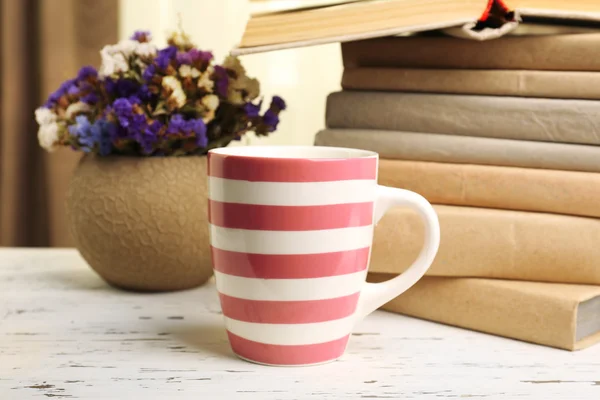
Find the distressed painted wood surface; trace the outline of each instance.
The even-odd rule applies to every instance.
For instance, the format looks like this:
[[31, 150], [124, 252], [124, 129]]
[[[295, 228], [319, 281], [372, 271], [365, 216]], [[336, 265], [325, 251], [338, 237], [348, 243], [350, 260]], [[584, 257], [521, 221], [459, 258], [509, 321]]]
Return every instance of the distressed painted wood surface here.
[[0, 249], [0, 399], [180, 399], [412, 399], [474, 398], [497, 399], [600, 399], [600, 346], [574, 353], [533, 345], [449, 327], [383, 312], [375, 312], [356, 327], [346, 354], [341, 360], [320, 367], [280, 368], [258, 366], [235, 358], [228, 347], [214, 286], [210, 284], [194, 290], [165, 294], [142, 294], [119, 291], [108, 286], [71, 250], [26, 250]]

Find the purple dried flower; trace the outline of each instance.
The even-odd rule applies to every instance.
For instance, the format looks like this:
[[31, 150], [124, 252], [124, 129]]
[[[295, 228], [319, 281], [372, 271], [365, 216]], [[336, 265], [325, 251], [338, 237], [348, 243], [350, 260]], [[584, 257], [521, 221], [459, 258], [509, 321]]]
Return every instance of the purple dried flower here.
[[70, 86], [67, 91], [67, 94], [73, 96], [78, 95], [80, 91], [79, 86], [78, 88], [75, 84], [71, 86]]
[[140, 42], [149, 42], [152, 40], [151, 33], [150, 31], [144, 30], [139, 30], [134, 32], [130, 39], [133, 40]]
[[127, 128], [130, 126], [130, 122], [133, 117], [133, 107], [131, 103], [128, 99], [124, 98], [120, 98], [115, 100], [112, 106], [113, 110], [119, 121], [119, 123], [122, 127]]
[[273, 110], [269, 109], [270, 110], [267, 110], [263, 116], [263, 121], [266, 125], [270, 127], [270, 131], [274, 131], [277, 127], [279, 122], [279, 118], [278, 116]]
[[140, 131], [140, 136], [138, 140], [142, 148], [143, 153], [147, 155], [151, 154], [154, 150], [154, 146], [158, 139], [158, 134], [163, 125], [159, 121], [155, 120], [149, 125], [145, 125]]
[[75, 137], [84, 152], [92, 152], [97, 144], [100, 155], [104, 156], [110, 154], [112, 147], [110, 136], [110, 132], [112, 124], [105, 120], [99, 120], [91, 124], [87, 117], [83, 115], [80, 115], [75, 118], [76, 123], [72, 125], [68, 128], [70, 134]]
[[193, 48], [188, 51], [188, 53], [194, 62], [196, 61], [209, 62], [213, 59], [213, 55], [212, 52], [208, 51], [201, 51], [195, 48]]
[[75, 85], [75, 80], [71, 79], [66, 81], [62, 83], [58, 89], [49, 96], [44, 106], [50, 108], [54, 106], [59, 101], [62, 96], [66, 95], [71, 88]]
[[191, 121], [191, 130], [195, 133], [196, 137], [196, 145], [203, 148], [208, 145], [207, 128], [203, 120], [199, 118]]
[[156, 66], [153, 64], [151, 64], [145, 69], [142, 75], [143, 79], [147, 82], [151, 81], [153, 77], [156, 73]]
[[270, 107], [272, 109], [274, 108], [279, 111], [285, 110], [287, 106], [286, 105], [285, 101], [280, 97], [278, 96], [274, 96], [272, 99], [272, 101]]
[[196, 145], [202, 147], [206, 147], [208, 143], [207, 130], [206, 124], [204, 122], [201, 118], [195, 119], [185, 120], [181, 114], [174, 114], [169, 122], [167, 130], [167, 134], [174, 135], [179, 135], [190, 136], [194, 133], [196, 140]]
[[191, 65], [197, 62], [207, 63], [211, 61], [213, 57], [212, 52], [208, 52], [201, 51], [195, 48], [193, 48], [185, 52], [181, 51], [177, 52], [176, 59], [178, 65]]
[[187, 126], [186, 122], [181, 114], [174, 114], [169, 122], [168, 128], [167, 129], [167, 133], [170, 134], [179, 134], [185, 132]]
[[99, 101], [99, 98], [97, 94], [92, 92], [93, 93], [89, 93], [81, 97], [81, 101], [90, 105], [95, 104]]
[[144, 84], [139, 88], [138, 95], [141, 100], [144, 101], [150, 100], [152, 96], [152, 94], [149, 90], [148, 86]]
[[176, 60], [178, 65], [191, 65], [193, 61], [191, 55], [187, 52], [180, 52], [182, 51], [178, 52], [176, 56]]
[[261, 107], [262, 101], [257, 105], [253, 104], [249, 102], [244, 105], [244, 111], [249, 118], [254, 118], [259, 116], [260, 109]]
[[105, 87], [107, 92], [112, 96], [119, 98], [124, 97], [128, 97], [132, 96], [137, 95], [140, 89], [140, 84], [136, 81], [132, 79], [119, 79], [107, 78], [105, 81]]
[[166, 69], [174, 58], [176, 57], [177, 51], [177, 47], [173, 46], [169, 46], [159, 51], [158, 52], [155, 61], [157, 66], [162, 69]]
[[95, 77], [99, 76], [97, 71], [94, 67], [90, 66], [83, 66], [79, 71], [77, 77], [77, 81], [82, 81], [86, 80], [91, 77], [97, 78]]
[[140, 114], [134, 113], [131, 118], [128, 129], [131, 137], [136, 138], [140, 137], [141, 133], [145, 130], [147, 123], [145, 114]]
[[217, 65], [214, 69], [215, 88], [218, 95], [223, 98], [227, 97], [227, 93], [229, 85], [229, 77], [225, 68]]

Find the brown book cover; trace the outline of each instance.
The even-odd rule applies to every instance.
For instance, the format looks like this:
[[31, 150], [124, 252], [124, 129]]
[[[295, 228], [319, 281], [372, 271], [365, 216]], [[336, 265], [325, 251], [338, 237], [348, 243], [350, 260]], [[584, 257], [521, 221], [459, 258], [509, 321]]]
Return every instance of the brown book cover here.
[[448, 36], [438, 36], [389, 37], [341, 43], [344, 68], [371, 67], [460, 69], [506, 69], [529, 70], [582, 71], [600, 71], [600, 33], [579, 33], [563, 35], [542, 35], [506, 36], [492, 40], [484, 41], [467, 40]]
[[[405, 293], [383, 306], [382, 309], [424, 319], [505, 337], [568, 350], [579, 350], [590, 346], [600, 341], [600, 286], [577, 285], [467, 278], [445, 278], [425, 277]], [[380, 282], [386, 280], [396, 275], [368, 273], [368, 282]]]
[[[441, 240], [438, 254], [426, 275], [452, 277], [475, 277], [550, 282], [600, 285], [600, 219], [544, 213], [455, 206], [434, 205], [441, 226]], [[423, 226], [419, 216], [413, 211], [403, 208], [394, 208], [385, 214], [375, 228], [370, 267], [371, 272], [398, 274], [404, 272], [416, 258], [424, 240]]]
[[420, 161], [505, 166], [591, 172], [600, 172], [600, 146], [593, 146], [572, 144], [477, 137], [394, 131], [350, 129], [325, 129], [318, 132], [314, 141], [315, 145], [324, 146], [357, 148], [377, 152], [381, 158]]
[[358, 90], [412, 92], [456, 94], [494, 95], [528, 97], [559, 98], [566, 99], [587, 99], [596, 100], [600, 99], [600, 75], [596, 72], [562, 71], [508, 70], [453, 69], [365, 68], [344, 68], [341, 85], [344, 90]]
[[326, 108], [326, 128], [363, 129], [374, 129], [445, 134], [565, 143], [600, 145], [600, 127], [597, 122], [597, 117], [600, 113], [600, 101], [588, 100], [555, 99], [491, 96], [362, 91], [342, 91], [333, 93], [328, 96]]
[[593, 173], [480, 165], [441, 163], [395, 160], [380, 160], [378, 180], [382, 185], [406, 189], [419, 193], [432, 203], [438, 204], [542, 212], [593, 217], [600, 217], [600, 174]]

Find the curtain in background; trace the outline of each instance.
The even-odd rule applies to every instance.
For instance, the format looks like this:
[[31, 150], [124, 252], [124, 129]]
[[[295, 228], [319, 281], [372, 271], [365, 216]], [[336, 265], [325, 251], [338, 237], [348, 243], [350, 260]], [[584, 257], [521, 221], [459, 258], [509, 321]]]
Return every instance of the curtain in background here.
[[61, 82], [75, 76], [78, 69], [84, 65], [99, 66], [99, 50], [103, 45], [118, 42], [118, 0], [0, 0], [0, 59], [0, 246], [45, 246], [64, 247], [72, 245], [65, 222], [64, 198], [70, 176], [81, 154], [63, 148], [47, 155], [37, 144], [37, 128], [34, 117], [34, 111]]

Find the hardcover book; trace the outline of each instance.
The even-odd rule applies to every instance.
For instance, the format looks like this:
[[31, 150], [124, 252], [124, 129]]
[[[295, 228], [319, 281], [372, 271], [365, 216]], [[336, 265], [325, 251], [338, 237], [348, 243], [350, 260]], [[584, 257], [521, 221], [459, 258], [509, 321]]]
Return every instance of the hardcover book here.
[[600, 135], [597, 117], [600, 112], [600, 100], [582, 100], [512, 97], [504, 96], [457, 95], [444, 94], [361, 91], [343, 91], [333, 93], [328, 96], [326, 110], [326, 128], [365, 129], [374, 129], [430, 133], [563, 143], [571, 143], [600, 145]]
[[537, 141], [530, 141], [440, 134], [385, 130], [353, 129], [324, 129], [317, 133], [314, 144], [321, 146], [346, 147], [368, 150], [379, 153], [381, 158], [405, 160], [487, 165], [589, 172], [600, 172], [600, 146], [595, 146]]
[[[426, 275], [448, 277], [474, 277], [532, 281], [600, 285], [600, 219], [556, 214], [458, 206], [433, 205], [440, 222], [441, 240], [438, 253]], [[424, 239], [423, 225], [417, 213], [405, 208], [394, 208], [385, 215], [375, 228], [369, 272], [400, 274], [405, 271], [417, 257]]]
[[[424, 277], [406, 292], [382, 307], [385, 310], [505, 337], [568, 350], [579, 350], [590, 346], [600, 341], [600, 287], [596, 286], [465, 278], [446, 278]], [[369, 273], [368, 282], [379, 282], [387, 280], [395, 275]]]

